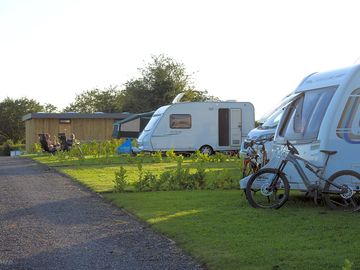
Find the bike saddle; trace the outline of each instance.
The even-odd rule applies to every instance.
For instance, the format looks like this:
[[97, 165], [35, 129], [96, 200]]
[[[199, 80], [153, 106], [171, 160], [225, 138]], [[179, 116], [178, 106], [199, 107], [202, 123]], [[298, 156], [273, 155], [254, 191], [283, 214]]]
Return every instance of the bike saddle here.
[[322, 152], [329, 155], [329, 156], [332, 155], [336, 154], [338, 152], [336, 151], [324, 150], [320, 150], [320, 152]]

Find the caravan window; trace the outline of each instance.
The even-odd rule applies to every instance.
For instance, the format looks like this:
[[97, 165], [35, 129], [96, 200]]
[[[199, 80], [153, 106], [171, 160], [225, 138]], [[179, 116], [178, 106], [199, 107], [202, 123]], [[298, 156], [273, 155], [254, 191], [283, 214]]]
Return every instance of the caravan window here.
[[341, 118], [338, 124], [336, 134], [337, 132], [337, 136], [345, 140], [350, 143], [360, 143], [360, 87], [352, 92], [348, 98], [346, 105], [342, 113]]
[[262, 129], [272, 129], [276, 128], [282, 116], [284, 109], [282, 108], [280, 108], [272, 114], [270, 116], [261, 126]]
[[290, 140], [316, 140], [318, 135], [321, 124], [327, 108], [338, 86], [332, 86], [328, 87], [310, 90], [304, 92], [290, 104], [279, 132], [280, 137]]
[[175, 129], [187, 129], [191, 128], [191, 115], [189, 114], [171, 114], [170, 117], [170, 128]]

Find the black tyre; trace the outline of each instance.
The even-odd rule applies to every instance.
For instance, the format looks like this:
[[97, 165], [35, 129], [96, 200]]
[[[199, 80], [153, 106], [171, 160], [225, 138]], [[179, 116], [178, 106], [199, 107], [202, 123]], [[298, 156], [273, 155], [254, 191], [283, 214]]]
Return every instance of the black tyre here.
[[270, 168], [263, 168], [256, 173], [251, 176], [247, 184], [246, 189], [246, 196], [249, 203], [252, 207], [259, 208], [270, 208], [277, 209], [284, 205], [284, 203], [288, 200], [290, 187], [287, 179], [285, 175], [276, 169]]
[[202, 145], [204, 146], [200, 147], [199, 151], [203, 154], [212, 155], [214, 152], [213, 148], [211, 146], [207, 145]]
[[323, 194], [323, 198], [327, 206], [333, 209], [349, 210], [353, 210], [357, 209], [360, 205], [360, 174], [354, 171], [348, 170], [342, 170], [344, 171], [339, 171], [330, 176], [326, 183], [324, 187]]

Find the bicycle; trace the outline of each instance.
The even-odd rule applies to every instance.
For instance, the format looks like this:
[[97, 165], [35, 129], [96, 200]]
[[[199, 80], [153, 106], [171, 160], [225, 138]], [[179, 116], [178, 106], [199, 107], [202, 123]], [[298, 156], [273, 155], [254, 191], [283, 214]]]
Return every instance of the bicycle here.
[[[263, 139], [264, 140], [251, 140], [248, 147], [246, 155], [244, 158], [243, 163], [243, 178], [251, 174], [255, 173], [261, 168], [269, 161], [267, 155], [265, 144], [268, 141]], [[255, 145], [259, 146], [256, 148], [260, 148], [258, 152], [254, 147], [254, 145]], [[260, 155], [257, 153], [260, 152]]]
[[[293, 144], [287, 141], [284, 147], [287, 147], [288, 151], [285, 158], [281, 161], [278, 168], [263, 168], [251, 176], [247, 184], [245, 192], [247, 199], [251, 206], [258, 208], [269, 208], [278, 209], [285, 204], [289, 197], [290, 185], [285, 173], [283, 172], [286, 166], [289, 162], [293, 165], [309, 193], [314, 193], [314, 199], [316, 203], [319, 197], [324, 201], [326, 205], [333, 209], [360, 210], [360, 174], [351, 170], [342, 170], [334, 173], [327, 180], [323, 176], [330, 156], [335, 155], [338, 151], [319, 150], [326, 155], [324, 166], [318, 166], [300, 157], [298, 151]], [[308, 170], [317, 176], [316, 182], [311, 182], [301, 166], [299, 161], [303, 162]]]

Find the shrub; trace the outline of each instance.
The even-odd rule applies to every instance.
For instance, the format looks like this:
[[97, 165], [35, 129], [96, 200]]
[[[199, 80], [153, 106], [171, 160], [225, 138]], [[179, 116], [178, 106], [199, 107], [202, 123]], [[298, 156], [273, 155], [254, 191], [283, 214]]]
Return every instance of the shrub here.
[[353, 265], [355, 264], [347, 259], [345, 259], [344, 266], [342, 266], [342, 270], [351, 270]]
[[8, 140], [0, 146], [0, 155], [5, 156], [9, 156], [11, 151], [20, 150], [24, 150], [25, 146], [24, 144], [13, 144], [15, 143], [11, 140]]
[[228, 156], [222, 153], [218, 152], [217, 152], [213, 155], [209, 156], [210, 161], [214, 162], [218, 162], [220, 163], [226, 161], [228, 158]]
[[3, 155], [8, 156], [10, 155], [11, 148], [14, 144], [12, 140], [7, 140], [3, 145]]
[[206, 186], [206, 182], [205, 180], [206, 174], [203, 162], [199, 163], [197, 163], [196, 172], [190, 176], [192, 177], [194, 181], [196, 186], [194, 187], [197, 189], [204, 189]]
[[174, 150], [175, 149], [171, 149], [167, 151], [166, 152], [166, 156], [170, 161], [175, 159], [176, 158], [176, 154]]
[[203, 154], [198, 150], [196, 150], [191, 156], [191, 160], [194, 162], [209, 162], [211, 161], [211, 157], [207, 154]]
[[160, 163], [163, 161], [162, 157], [162, 153], [161, 151], [157, 151], [157, 152], [151, 154], [152, 160], [153, 162]]
[[157, 182], [156, 185], [157, 190], [162, 190], [167, 191], [165, 190], [170, 190], [169, 187], [170, 186], [169, 183], [171, 182], [170, 178], [172, 178], [172, 172], [170, 171], [163, 171], [165, 172], [161, 173]]
[[32, 152], [37, 153], [41, 153], [42, 152], [42, 148], [40, 144], [38, 143], [36, 143], [33, 145]]
[[141, 176], [135, 184], [136, 189], [139, 191], [153, 191], [157, 190], [157, 179], [155, 175], [149, 171], [144, 171], [146, 172], [140, 174]]
[[117, 192], [121, 192], [125, 190], [125, 188], [128, 184], [127, 177], [126, 173], [127, 173], [126, 169], [121, 166], [119, 170], [120, 171], [115, 172], [115, 178], [113, 182], [114, 182], [114, 191]]

